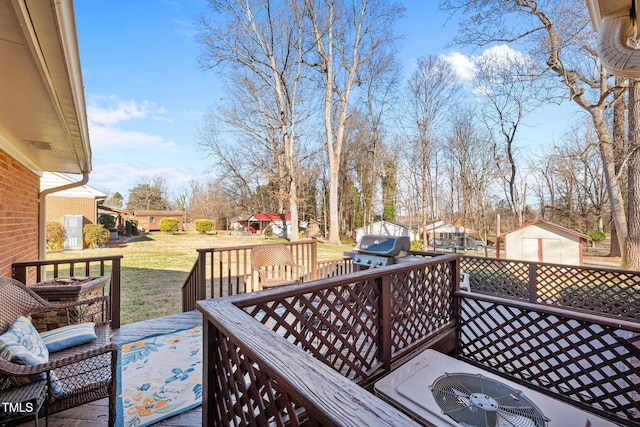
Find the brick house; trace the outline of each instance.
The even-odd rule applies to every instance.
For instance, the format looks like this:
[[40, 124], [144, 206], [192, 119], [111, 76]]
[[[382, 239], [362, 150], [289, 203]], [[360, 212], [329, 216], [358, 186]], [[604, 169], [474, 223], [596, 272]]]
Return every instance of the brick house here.
[[[98, 208], [106, 198], [107, 194], [87, 185], [84, 185], [53, 193], [46, 197], [46, 223], [53, 222], [58, 222], [64, 225], [64, 215], [81, 215], [83, 218], [83, 225], [97, 223], [98, 213]], [[58, 173], [44, 172], [41, 178], [40, 185], [41, 191], [66, 185], [76, 181], [65, 175]]]
[[[0, 211], [0, 275], [12, 276], [12, 262], [44, 259], [45, 250], [45, 216], [47, 195], [87, 182], [92, 166], [81, 70], [72, 1], [30, 1], [28, 7], [21, 7], [21, 2], [9, 2], [0, 9], [0, 38], [5, 41], [0, 46]], [[44, 170], [79, 175], [78, 181], [62, 187], [40, 191], [40, 180]]]
[[133, 210], [133, 218], [138, 220], [138, 228], [147, 231], [159, 231], [160, 221], [164, 218], [174, 218], [178, 219], [178, 231], [184, 231], [183, 220], [183, 212], [179, 210], [174, 211], [170, 210]]

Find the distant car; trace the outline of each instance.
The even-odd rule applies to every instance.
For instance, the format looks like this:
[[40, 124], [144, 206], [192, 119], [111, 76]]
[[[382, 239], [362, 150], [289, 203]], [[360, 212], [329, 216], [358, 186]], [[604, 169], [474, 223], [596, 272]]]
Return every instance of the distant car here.
[[466, 237], [466, 243], [467, 244], [463, 245], [463, 237], [461, 236], [456, 238], [455, 242], [455, 246], [459, 247], [463, 247], [466, 249], [474, 249], [480, 251], [485, 249], [485, 244], [481, 241], [469, 236]]
[[436, 246], [452, 246], [454, 245], [454, 241], [452, 239], [444, 238], [436, 238], [430, 242], [431, 245]]

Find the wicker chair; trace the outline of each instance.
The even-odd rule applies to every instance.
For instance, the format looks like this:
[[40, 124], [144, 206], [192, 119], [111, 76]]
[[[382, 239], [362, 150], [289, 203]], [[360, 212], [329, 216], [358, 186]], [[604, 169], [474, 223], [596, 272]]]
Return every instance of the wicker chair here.
[[49, 354], [49, 362], [36, 365], [21, 365], [0, 359], [0, 391], [5, 399], [11, 401], [11, 394], [15, 393], [17, 398], [25, 386], [15, 386], [11, 378], [29, 376], [45, 372], [47, 377], [47, 398], [41, 412], [48, 415], [109, 396], [109, 426], [115, 425], [117, 344], [110, 342], [111, 333], [109, 323], [109, 297], [105, 296], [75, 303], [59, 304], [49, 303], [40, 297], [26, 286], [14, 279], [0, 277], [0, 334], [6, 332], [19, 315], [33, 316], [34, 320], [39, 316], [55, 316], [58, 322], [62, 316], [67, 324], [76, 324], [89, 321], [96, 323], [95, 331], [98, 340]]
[[290, 250], [284, 245], [269, 245], [267, 246], [260, 246], [252, 248], [251, 255], [251, 259], [252, 269], [257, 272], [260, 288], [262, 289], [285, 285], [289, 284], [300, 283], [304, 276], [304, 266], [295, 264]]

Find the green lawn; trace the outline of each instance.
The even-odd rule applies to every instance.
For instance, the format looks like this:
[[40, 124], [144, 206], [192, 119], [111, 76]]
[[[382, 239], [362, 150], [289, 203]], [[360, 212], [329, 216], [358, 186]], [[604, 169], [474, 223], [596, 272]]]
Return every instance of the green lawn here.
[[[130, 323], [181, 312], [181, 287], [197, 257], [196, 249], [272, 243], [278, 241], [259, 238], [214, 235], [194, 233], [180, 233], [173, 235], [156, 232], [137, 237], [125, 243], [115, 243], [106, 248], [78, 251], [63, 251], [47, 253], [47, 259], [57, 259], [90, 257], [123, 254], [121, 284], [122, 288], [121, 317], [122, 324]], [[339, 258], [345, 250], [353, 249], [351, 245], [333, 246], [318, 242], [318, 259]]]

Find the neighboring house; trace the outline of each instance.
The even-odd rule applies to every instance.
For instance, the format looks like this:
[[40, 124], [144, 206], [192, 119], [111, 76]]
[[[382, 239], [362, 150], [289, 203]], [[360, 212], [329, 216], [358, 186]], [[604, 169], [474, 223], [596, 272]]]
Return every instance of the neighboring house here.
[[439, 220], [427, 224], [426, 229], [430, 242], [434, 239], [454, 239], [457, 237], [465, 235], [463, 234], [471, 235], [472, 231], [470, 229], [455, 225], [453, 222], [441, 220]]
[[364, 235], [373, 235], [396, 236], [410, 236], [410, 240], [416, 240], [420, 238], [418, 234], [414, 230], [410, 230], [408, 226], [389, 220], [381, 220], [360, 228], [356, 229], [356, 241], [358, 244]]
[[[589, 236], [555, 223], [543, 220], [537, 220], [523, 226], [506, 232], [498, 236], [503, 238], [505, 243], [504, 252], [504, 258], [516, 260], [553, 263], [558, 264], [583, 265], [583, 242], [592, 240]], [[500, 245], [498, 240], [496, 252], [500, 257]]]
[[[1, 66], [0, 87], [0, 202], [2, 213], [0, 224], [0, 276], [11, 276], [13, 262], [45, 259], [45, 219], [47, 195], [87, 182], [92, 165], [82, 78], [72, 2], [68, 0], [29, 2], [28, 9], [22, 2], [12, 2], [0, 8], [0, 62]], [[78, 181], [67, 186], [40, 191], [40, 178], [43, 171], [49, 171], [81, 175]]]
[[130, 219], [133, 215], [131, 212], [115, 208], [102, 205], [98, 205], [98, 216], [105, 214], [113, 216], [115, 220], [116, 226], [125, 225], [126, 221]]
[[[48, 195], [46, 201], [46, 222], [58, 222], [64, 224], [64, 217], [68, 215], [81, 215], [83, 218], [83, 224], [96, 224], [99, 212], [99, 206], [106, 198], [108, 194], [86, 185], [82, 185]], [[41, 178], [40, 185], [40, 190], [44, 191], [49, 189], [66, 185], [76, 182], [76, 180], [72, 179], [65, 175], [58, 173], [44, 172]]]
[[253, 233], [264, 234], [264, 230], [271, 226], [274, 236], [287, 238], [291, 233], [291, 218], [290, 214], [281, 214], [256, 212], [247, 219], [239, 222], [241, 225], [251, 229]]
[[133, 210], [133, 219], [138, 220], [138, 229], [145, 231], [160, 231], [160, 221], [164, 218], [174, 218], [178, 219], [178, 231], [184, 231], [183, 222], [183, 212], [179, 210], [171, 211], [173, 210]]

